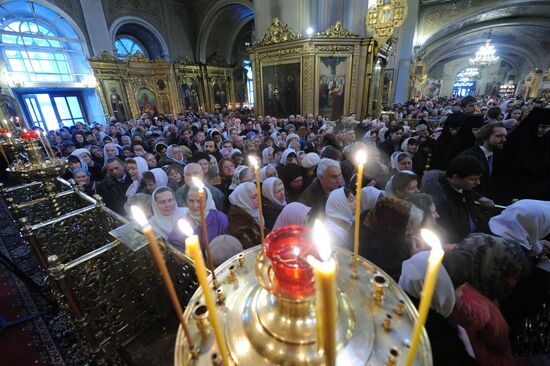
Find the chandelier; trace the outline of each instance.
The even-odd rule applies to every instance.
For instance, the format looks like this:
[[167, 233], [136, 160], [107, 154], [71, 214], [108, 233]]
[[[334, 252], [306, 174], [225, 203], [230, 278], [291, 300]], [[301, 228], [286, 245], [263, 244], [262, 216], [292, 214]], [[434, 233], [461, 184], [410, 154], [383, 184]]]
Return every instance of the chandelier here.
[[469, 61], [470, 66], [481, 68], [495, 64], [499, 61], [499, 57], [495, 55], [496, 51], [494, 47], [490, 43], [491, 41], [489, 37], [486, 42], [484, 46], [480, 47], [479, 51], [476, 53], [475, 58], [470, 58]]

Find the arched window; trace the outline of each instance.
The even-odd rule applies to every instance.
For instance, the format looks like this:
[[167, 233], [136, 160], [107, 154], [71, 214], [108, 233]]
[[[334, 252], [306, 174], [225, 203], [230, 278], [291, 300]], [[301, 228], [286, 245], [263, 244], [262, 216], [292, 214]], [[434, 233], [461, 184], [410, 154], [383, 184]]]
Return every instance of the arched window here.
[[146, 51], [144, 45], [135, 38], [131, 36], [127, 35], [117, 36], [115, 43], [118, 58], [123, 59], [129, 55], [132, 55], [139, 51], [139, 52], [148, 57], [148, 53]]
[[59, 14], [40, 4], [31, 1], [25, 2], [17, 2], [13, 1], [0, 4], [0, 10], [1, 50], [11, 81], [17, 84], [28, 82], [34, 83], [69, 82], [80, 82], [91, 73], [83, 51], [82, 42], [70, 24]]

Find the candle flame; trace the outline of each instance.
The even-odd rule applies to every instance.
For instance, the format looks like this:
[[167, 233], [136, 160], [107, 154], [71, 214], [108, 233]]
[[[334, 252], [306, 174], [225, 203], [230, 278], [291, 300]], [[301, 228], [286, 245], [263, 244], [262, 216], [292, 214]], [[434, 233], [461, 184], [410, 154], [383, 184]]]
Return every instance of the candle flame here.
[[255, 169], [258, 168], [258, 160], [253, 156], [249, 156], [249, 161], [253, 166]]
[[181, 220], [178, 220], [178, 226], [181, 232], [187, 236], [191, 236], [194, 234], [194, 230], [193, 229], [187, 220], [183, 219], [179, 219]]
[[366, 164], [367, 160], [367, 155], [366, 150], [359, 150], [356, 154], [356, 160], [359, 165], [363, 165]]
[[430, 246], [432, 250], [437, 249], [441, 250], [442, 249], [440, 241], [438, 237], [435, 233], [430, 230], [424, 228], [422, 229], [421, 230], [421, 235], [425, 242]]
[[321, 261], [329, 261], [331, 254], [331, 250], [329, 240], [330, 235], [321, 220], [316, 219], [313, 227], [313, 231], [314, 241], [317, 247]]
[[193, 176], [192, 179], [193, 184], [200, 190], [204, 189], [205, 186], [203, 182], [197, 177]]
[[145, 227], [148, 223], [148, 221], [144, 213], [138, 206], [132, 204], [131, 209], [132, 216], [134, 219], [140, 226]]
[[9, 138], [13, 137], [11, 136], [13, 135], [9, 132], [5, 135]]

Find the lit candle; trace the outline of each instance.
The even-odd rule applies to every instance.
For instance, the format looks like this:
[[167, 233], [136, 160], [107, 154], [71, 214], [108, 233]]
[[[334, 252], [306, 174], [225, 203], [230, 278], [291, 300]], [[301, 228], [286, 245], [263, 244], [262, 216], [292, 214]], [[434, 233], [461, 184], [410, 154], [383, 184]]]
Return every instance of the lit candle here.
[[196, 177], [192, 177], [193, 184], [198, 188], [199, 192], [200, 209], [201, 219], [202, 233], [206, 251], [208, 258], [208, 264], [210, 268], [212, 275], [213, 280], [214, 288], [218, 288], [218, 282], [214, 271], [215, 269], [212, 255], [210, 250], [208, 234], [206, 222], [205, 201], [205, 196], [204, 183], [200, 179]]
[[352, 277], [356, 278], [357, 277], [359, 258], [359, 234], [360, 222], [359, 222], [361, 211], [360, 213], [361, 201], [361, 194], [363, 175], [364, 166], [367, 159], [366, 150], [359, 150], [356, 155], [356, 159], [358, 166], [357, 174], [356, 195], [355, 220], [354, 243], [354, 259], [353, 264]]
[[180, 303], [173, 283], [164, 260], [158, 243], [153, 232], [152, 228], [142, 210], [141, 210], [136, 206], [132, 204], [131, 209], [132, 215], [138, 224], [142, 227], [144, 235], [145, 235], [149, 242], [152, 255], [156, 265], [161, 274], [175, 310], [188, 343], [191, 354], [195, 354], [196, 353], [194, 344], [191, 338], [183, 316], [183, 310]]
[[193, 258], [196, 275], [200, 286], [203, 293], [205, 302], [208, 312], [210, 322], [214, 332], [214, 334], [220, 355], [224, 366], [229, 366], [229, 359], [227, 347], [224, 339], [222, 329], [217, 314], [217, 310], [215, 302], [213, 298], [207, 277], [207, 273], [204, 260], [197, 235], [193, 235], [193, 230], [187, 221], [181, 218], [178, 222], [179, 229], [188, 237], [185, 241], [185, 247], [187, 255]]
[[318, 337], [317, 337], [320, 348], [323, 349], [323, 353], [325, 360], [325, 365], [331, 366], [336, 364], [336, 328], [337, 312], [336, 289], [337, 262], [331, 256], [331, 249], [328, 241], [329, 233], [320, 221], [316, 220], [314, 225], [313, 232], [315, 243], [316, 243], [321, 261], [312, 256], [307, 256], [307, 262], [313, 267], [315, 275], [316, 295], [316, 316]]
[[258, 202], [259, 212], [259, 223], [260, 229], [261, 243], [265, 242], [264, 241], [264, 227], [263, 218], [262, 201], [262, 197], [260, 185], [260, 171], [258, 161], [254, 156], [249, 156], [249, 160], [253, 167], [255, 172], [256, 185], [257, 191]]
[[420, 341], [421, 333], [427, 318], [428, 313], [431, 305], [433, 293], [437, 280], [439, 270], [444, 254], [439, 238], [431, 231], [427, 229], [421, 229], [421, 235], [424, 240], [431, 248], [430, 254], [428, 260], [428, 266], [424, 281], [419, 307], [419, 314], [418, 319], [415, 325], [409, 351], [406, 362], [406, 366], [411, 366], [413, 363], [418, 345]]

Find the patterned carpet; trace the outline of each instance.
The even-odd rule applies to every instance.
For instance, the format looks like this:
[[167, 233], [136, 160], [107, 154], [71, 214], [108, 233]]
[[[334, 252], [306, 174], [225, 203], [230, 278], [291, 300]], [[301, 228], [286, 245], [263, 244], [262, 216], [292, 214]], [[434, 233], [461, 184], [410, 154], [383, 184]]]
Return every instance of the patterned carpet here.
[[[63, 319], [57, 308], [53, 306], [36, 291], [28, 287], [15, 276], [4, 264], [0, 263], [0, 314], [8, 320], [13, 321], [36, 313], [47, 312], [47, 314], [28, 322], [12, 326], [0, 333], [0, 364], [14, 366], [39, 365], [85, 365], [87, 357], [80, 352], [80, 344], [73, 327]], [[0, 204], [0, 252], [17, 266], [47, 293], [47, 288], [43, 287], [45, 274], [32, 254], [29, 247], [21, 238], [3, 200]]]

